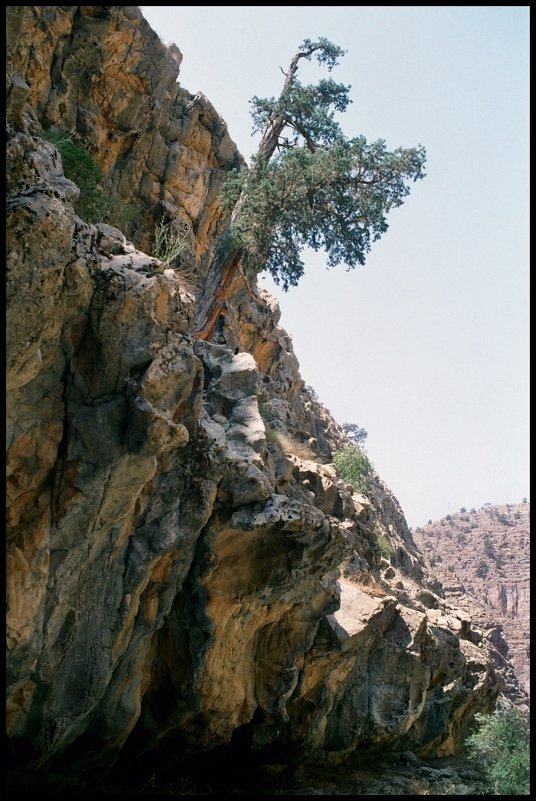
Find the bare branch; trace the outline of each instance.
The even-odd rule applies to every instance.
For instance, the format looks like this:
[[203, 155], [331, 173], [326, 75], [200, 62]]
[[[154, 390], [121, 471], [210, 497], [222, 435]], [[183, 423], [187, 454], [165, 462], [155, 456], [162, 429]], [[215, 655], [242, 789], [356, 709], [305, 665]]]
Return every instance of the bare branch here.
[[293, 146], [289, 140], [288, 137], [283, 138], [279, 137], [277, 145], [278, 149], [292, 149]]
[[289, 121], [289, 125], [295, 129], [297, 133], [298, 133], [303, 137], [305, 141], [307, 146], [311, 153], [315, 153], [317, 149], [317, 146], [308, 133], [301, 124], [294, 120], [293, 121]]

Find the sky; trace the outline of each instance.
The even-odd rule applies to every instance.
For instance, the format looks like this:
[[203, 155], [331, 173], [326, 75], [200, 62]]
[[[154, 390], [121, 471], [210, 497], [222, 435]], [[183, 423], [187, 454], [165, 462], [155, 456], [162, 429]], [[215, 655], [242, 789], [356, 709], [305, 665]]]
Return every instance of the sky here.
[[[410, 526], [420, 526], [466, 507], [521, 502], [529, 493], [529, 6], [220, 6], [140, 6], [145, 17], [167, 45], [173, 41], [183, 53], [179, 84], [193, 94], [201, 90], [220, 113], [241, 153], [249, 162], [260, 137], [251, 135], [250, 98], [279, 95], [283, 73], [303, 39], [324, 36], [348, 51], [331, 77], [350, 86], [351, 105], [338, 118], [346, 135], [385, 140], [389, 150], [423, 144], [427, 151], [426, 178], [414, 184], [403, 205], [388, 214], [388, 231], [373, 246], [364, 266], [326, 268], [326, 255], [307, 251], [305, 276], [286, 294], [263, 274], [258, 282], [278, 298], [282, 311], [281, 324], [291, 335], [301, 374], [339, 423], [354, 422], [369, 433], [364, 447], [376, 470], [399, 501]], [[300, 70], [301, 81], [312, 82], [328, 74], [313, 61]]]

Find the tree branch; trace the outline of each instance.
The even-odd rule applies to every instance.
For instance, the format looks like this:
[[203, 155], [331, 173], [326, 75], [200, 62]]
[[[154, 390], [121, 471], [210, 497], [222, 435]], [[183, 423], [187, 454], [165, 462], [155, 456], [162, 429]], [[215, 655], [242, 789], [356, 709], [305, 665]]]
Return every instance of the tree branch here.
[[[269, 161], [277, 147], [280, 136], [287, 122], [285, 116], [279, 112], [274, 112], [269, 118], [265, 127], [258, 149], [258, 154], [262, 156], [267, 161]], [[282, 90], [279, 96], [280, 99], [289, 87], [295, 80], [298, 69], [299, 59], [308, 58], [317, 50], [322, 49], [323, 45], [319, 43], [317, 44], [312, 44], [307, 49], [297, 52], [292, 59], [290, 63], [288, 73], [285, 73], [280, 66], [281, 70], [286, 76]], [[309, 142], [315, 146], [310, 138], [307, 146], [311, 149]], [[302, 132], [302, 136], [308, 141]]]
[[303, 128], [301, 124], [294, 120], [288, 123], [292, 127], [303, 137], [305, 141], [307, 146], [311, 153], [315, 153], [317, 148], [316, 144], [309, 135], [307, 131]]

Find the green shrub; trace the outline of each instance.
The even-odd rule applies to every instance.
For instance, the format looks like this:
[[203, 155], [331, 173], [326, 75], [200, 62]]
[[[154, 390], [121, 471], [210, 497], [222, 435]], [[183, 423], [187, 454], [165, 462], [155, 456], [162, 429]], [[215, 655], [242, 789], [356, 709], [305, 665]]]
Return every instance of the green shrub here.
[[333, 461], [341, 478], [348, 482], [358, 491], [364, 493], [369, 493], [370, 489], [367, 479], [373, 471], [373, 467], [365, 452], [357, 445], [351, 444], [338, 451], [334, 454]]
[[103, 179], [102, 171], [93, 157], [80, 143], [74, 141], [68, 133], [53, 128], [43, 131], [43, 138], [55, 146], [61, 156], [64, 173], [66, 177], [77, 185], [81, 193], [75, 204], [75, 209], [78, 215], [88, 223], [104, 222], [116, 226], [122, 230], [126, 229], [134, 217], [136, 212], [135, 207], [113, 198], [103, 192], [100, 184]]
[[387, 537], [382, 533], [378, 535], [377, 541], [380, 553], [385, 559], [389, 560], [390, 556], [394, 553], [394, 549], [391, 544]]
[[508, 706], [497, 710], [491, 715], [476, 714], [475, 718], [480, 727], [465, 740], [469, 757], [481, 774], [483, 782], [489, 793], [497, 795], [529, 795], [529, 785], [530, 718], [528, 714], [513, 706]]

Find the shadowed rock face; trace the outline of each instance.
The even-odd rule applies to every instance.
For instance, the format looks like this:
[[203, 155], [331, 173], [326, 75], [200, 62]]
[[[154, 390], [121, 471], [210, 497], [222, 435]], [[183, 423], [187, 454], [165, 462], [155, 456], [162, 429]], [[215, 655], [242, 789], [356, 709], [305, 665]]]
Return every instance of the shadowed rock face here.
[[[190, 215], [175, 182], [192, 168], [207, 178], [191, 184], [198, 252], [211, 253], [211, 235], [225, 218], [211, 193], [226, 169], [239, 158], [223, 132], [216, 148], [216, 112], [193, 101], [175, 129], [177, 56], [163, 47], [134, 7], [27, 7], [7, 15], [13, 34], [8, 111], [7, 343], [8, 433], [8, 730], [15, 764], [22, 769], [52, 769], [58, 760], [75, 767], [109, 765], [125, 745], [133, 755], [164, 742], [175, 742], [186, 754], [210, 749], [240, 733], [251, 749], [277, 744], [337, 762], [363, 744], [439, 755], [455, 752], [475, 712], [490, 710], [498, 693], [489, 648], [466, 614], [446, 603], [439, 584], [428, 574], [395, 498], [375, 475], [365, 497], [337, 476], [330, 456], [344, 441], [343, 431], [302, 382], [289, 335], [279, 327], [276, 300], [237, 278], [228, 298], [230, 312], [225, 343], [197, 342], [189, 333], [196, 300], [180, 274], [142, 252], [111, 225], [87, 225], [72, 210], [78, 189], [64, 177], [56, 150], [40, 138], [36, 112], [81, 133], [80, 120], [90, 119], [88, 139], [112, 184], [134, 174], [143, 203], [154, 203], [152, 192], [143, 195], [148, 166], [133, 146], [112, 159], [101, 148], [112, 127], [110, 114], [122, 115], [119, 130], [135, 128], [141, 141], [154, 141], [169, 122], [182, 160], [160, 181], [178, 214]], [[147, 108], [160, 108], [156, 129]]]

